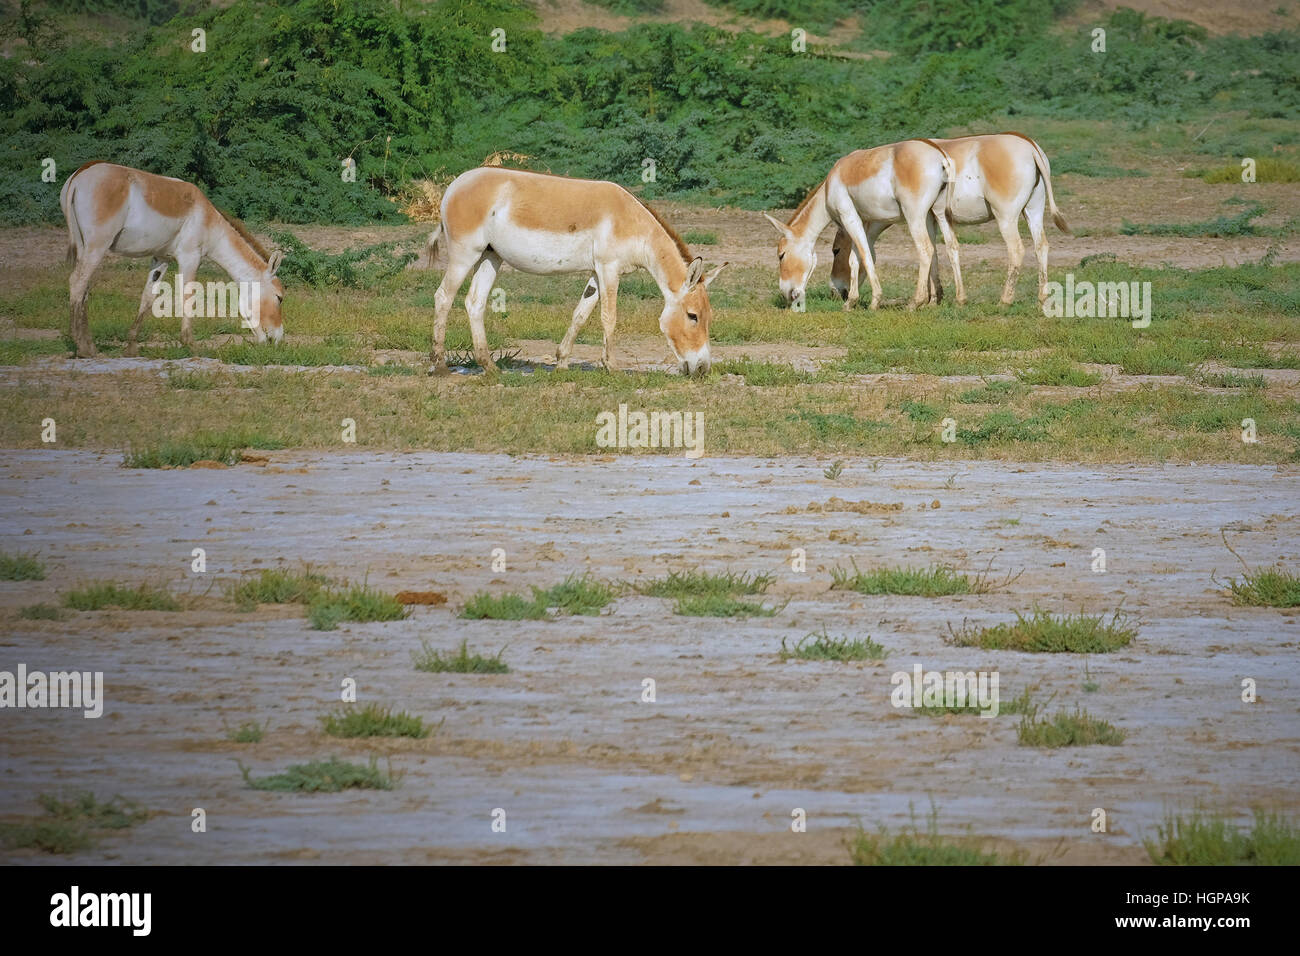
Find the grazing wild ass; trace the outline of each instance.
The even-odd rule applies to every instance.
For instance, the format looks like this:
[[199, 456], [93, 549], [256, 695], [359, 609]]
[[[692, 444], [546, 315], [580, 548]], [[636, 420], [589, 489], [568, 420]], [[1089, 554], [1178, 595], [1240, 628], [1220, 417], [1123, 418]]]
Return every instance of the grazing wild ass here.
[[684, 374], [706, 373], [710, 364], [709, 329], [712, 313], [706, 289], [726, 263], [704, 276], [702, 258], [693, 258], [682, 240], [653, 210], [615, 183], [583, 180], [499, 167], [483, 167], [464, 172], [444, 191], [441, 223], [427, 241], [431, 265], [436, 254], [446, 256], [447, 267], [435, 297], [434, 343], [431, 357], [434, 375], [447, 373], [444, 344], [447, 319], [455, 297], [468, 274], [474, 274], [464, 303], [469, 316], [475, 359], [486, 370], [495, 371], [483, 327], [486, 304], [503, 262], [521, 271], [537, 274], [593, 272], [557, 352], [558, 367], [566, 368], [574, 341], [599, 299], [604, 336], [604, 365], [615, 368], [613, 342], [616, 320], [616, 300], [620, 276], [642, 267], [651, 274], [665, 299], [659, 322]]
[[[217, 209], [196, 186], [184, 181], [96, 160], [79, 168], [65, 181], [59, 200], [69, 228], [68, 260], [73, 267], [69, 282], [71, 310], [70, 330], [79, 358], [97, 354], [89, 328], [87, 302], [92, 276], [108, 251], [131, 257], [151, 256], [153, 260], [137, 316], [129, 331], [126, 355], [137, 354], [137, 334], [155, 299], [155, 291], [167, 268], [167, 259], [176, 261], [181, 291], [193, 280], [201, 260], [206, 257], [220, 265], [239, 285], [239, 313], [261, 342], [283, 338], [281, 307], [284, 289], [276, 274], [284, 255], [278, 251], [269, 255], [239, 222]], [[177, 306], [181, 314], [181, 342], [193, 347], [192, 317], [184, 306], [187, 296]]]
[[[1015, 132], [933, 140], [953, 159], [957, 177], [935, 204], [933, 214], [959, 224], [976, 224], [996, 220], [1007, 247], [1008, 272], [1001, 300], [1003, 305], [1013, 302], [1025, 249], [1019, 233], [1018, 218], [1024, 216], [1033, 241], [1038, 265], [1040, 303], [1045, 296], [1049, 246], [1045, 233], [1044, 212], [1049, 209], [1055, 226], [1069, 235], [1069, 228], [1054, 202], [1048, 158], [1035, 141]], [[858, 282], [858, 263], [847, 235], [840, 229], [833, 240], [832, 289], [846, 301]], [[948, 247], [959, 305], [966, 302], [957, 244]]]
[[[912, 236], [920, 265], [913, 308], [938, 299], [934, 238], [936, 223], [943, 231], [945, 242], [955, 247], [955, 238], [946, 219], [934, 220], [930, 212], [954, 170], [944, 151], [928, 140], [911, 140], [850, 153], [835, 163], [825, 180], [808, 194], [786, 225], [765, 213], [782, 238], [777, 242], [781, 294], [791, 304], [802, 297], [817, 260], [815, 243], [828, 224], [834, 221], [844, 232], [866, 265], [872, 291], [870, 308], [877, 309], [882, 295], [874, 264], [874, 242], [879, 233], [895, 222], [905, 221]], [[850, 310], [857, 302], [857, 286], [850, 289], [845, 308]]]

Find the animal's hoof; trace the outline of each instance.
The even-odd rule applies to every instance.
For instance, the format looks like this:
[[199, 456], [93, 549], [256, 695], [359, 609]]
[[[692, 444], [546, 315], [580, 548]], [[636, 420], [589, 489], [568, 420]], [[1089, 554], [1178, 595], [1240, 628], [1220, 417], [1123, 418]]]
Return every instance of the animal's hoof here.
[[869, 308], [872, 311], [877, 311], [880, 306], [880, 299], [876, 298], [873, 298], [870, 303]]

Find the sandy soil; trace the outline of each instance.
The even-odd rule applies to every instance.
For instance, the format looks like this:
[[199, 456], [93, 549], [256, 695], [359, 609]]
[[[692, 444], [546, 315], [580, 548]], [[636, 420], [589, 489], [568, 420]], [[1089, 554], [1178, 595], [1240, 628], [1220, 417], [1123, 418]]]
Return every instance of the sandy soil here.
[[[40, 551], [48, 580], [0, 584], [0, 668], [104, 670], [107, 713], [97, 722], [68, 711], [0, 711], [0, 820], [36, 813], [36, 794], [80, 787], [140, 800], [152, 818], [71, 862], [846, 862], [842, 841], [855, 824], [899, 826], [937, 803], [943, 830], [983, 835], [1049, 862], [1143, 862], [1140, 845], [1166, 809], [1300, 807], [1299, 612], [1233, 607], [1210, 578], [1239, 571], [1219, 539], [1221, 527], [1248, 562], [1263, 566], [1300, 557], [1297, 477], [1261, 467], [1016, 467], [849, 461], [836, 483], [821, 475], [826, 462], [631, 456], [555, 459], [493, 455], [272, 453], [268, 467], [154, 472], [120, 469], [118, 456], [68, 451], [8, 452], [0, 481], [0, 549]], [[456, 619], [469, 594], [552, 585], [574, 571], [630, 580], [688, 566], [776, 573], [769, 600], [789, 603], [773, 618], [754, 621], [680, 618], [667, 601], [627, 594], [598, 617], [515, 623]], [[1054, 707], [1082, 705], [1130, 733], [1124, 745], [1047, 751], [1016, 746], [1015, 716], [924, 718], [891, 707], [889, 675], [920, 662], [928, 669], [998, 670], [1004, 699], [1030, 686]], [[213, 580], [264, 567], [305, 563], [390, 590], [439, 590], [448, 605], [417, 608], [407, 621], [314, 631], [290, 608], [238, 614], [217, 600]], [[969, 651], [944, 644], [948, 624], [999, 622], [1036, 605], [1054, 611], [1109, 611], [1121, 605], [1142, 627], [1131, 649], [1089, 658]], [[937, 599], [868, 597], [829, 589], [832, 566], [944, 562], [1019, 578], [992, 594]], [[320, 795], [262, 793], [243, 786], [236, 759], [258, 775], [331, 754], [360, 761], [375, 752], [404, 775], [397, 790]], [[88, 612], [57, 623], [20, 620], [16, 609], [101, 577], [166, 582], [193, 605], [181, 613]], [[388, 704], [445, 723], [428, 741], [355, 743], [323, 737], [317, 719], [337, 704], [342, 678], [356, 678], [361, 701]], [[871, 635], [890, 651], [883, 665], [780, 662], [779, 644], [825, 626], [832, 634]], [[410, 666], [420, 641], [492, 652], [503, 647], [512, 672], [495, 676], [421, 674]], [[271, 721], [262, 744], [229, 744], [224, 731], [250, 718]], [[869, 514], [807, 510], [833, 497], [902, 506]], [[207, 549], [208, 574], [189, 573], [191, 548]], [[1093, 807], [1109, 811], [1109, 833], [1089, 831]], [[788, 558], [793, 548], [807, 548], [807, 573], [793, 573]], [[209, 833], [190, 833], [192, 808], [207, 810]], [[1258, 680], [1259, 702], [1240, 702], [1242, 678]], [[792, 809], [808, 811], [808, 833], [789, 832]], [[32, 851], [8, 851], [4, 862], [47, 862]], [[645, 677], [657, 681], [657, 703], [639, 702]], [[1095, 547], [1106, 549], [1108, 573], [1090, 571]], [[507, 810], [507, 832], [491, 832], [493, 808]], [[489, 569], [495, 547], [506, 549], [507, 570]]]

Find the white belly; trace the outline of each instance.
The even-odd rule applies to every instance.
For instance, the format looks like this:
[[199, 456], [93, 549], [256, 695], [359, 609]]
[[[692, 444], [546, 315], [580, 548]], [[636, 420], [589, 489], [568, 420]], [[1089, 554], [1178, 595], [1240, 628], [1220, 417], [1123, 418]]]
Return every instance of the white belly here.
[[594, 239], [589, 232], [555, 233], [533, 230], [503, 224], [487, 223], [484, 237], [492, 249], [508, 264], [518, 270], [535, 274], [552, 274], [593, 271], [595, 266]]

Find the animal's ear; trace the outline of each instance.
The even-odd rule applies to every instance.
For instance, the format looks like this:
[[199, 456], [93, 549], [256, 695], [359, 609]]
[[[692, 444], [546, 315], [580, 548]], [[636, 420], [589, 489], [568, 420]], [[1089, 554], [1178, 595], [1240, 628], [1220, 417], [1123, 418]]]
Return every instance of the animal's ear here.
[[764, 212], [764, 216], [782, 236], [787, 235], [790, 231], [787, 226], [783, 224], [768, 213]]
[[722, 270], [728, 263], [724, 262], [706, 275], [703, 280], [704, 284], [706, 288], [710, 285]]
[[267, 268], [269, 276], [274, 277], [283, 261], [284, 261], [285, 255], [282, 251], [278, 249], [272, 252], [268, 260], [268, 264]]
[[689, 265], [687, 278], [683, 288], [683, 293], [691, 290], [698, 284], [703, 274], [704, 268], [704, 260], [700, 257], [696, 257]]

